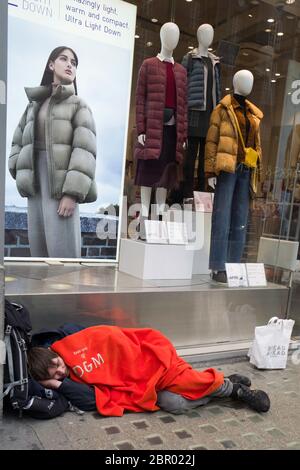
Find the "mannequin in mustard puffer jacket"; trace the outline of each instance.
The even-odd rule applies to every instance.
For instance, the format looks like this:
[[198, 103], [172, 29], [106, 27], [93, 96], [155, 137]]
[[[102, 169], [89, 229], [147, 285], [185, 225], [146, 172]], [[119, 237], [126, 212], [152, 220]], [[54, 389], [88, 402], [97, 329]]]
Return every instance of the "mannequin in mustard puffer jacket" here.
[[[205, 162], [205, 173], [209, 176], [218, 175], [221, 171], [225, 171], [231, 173], [235, 172], [238, 162], [238, 146], [237, 131], [233, 115], [234, 109], [231, 95], [226, 95], [213, 112], [210, 121], [210, 127], [206, 139]], [[254, 104], [247, 100], [247, 105], [252, 115], [252, 123], [254, 127], [256, 149], [259, 154], [261, 159], [262, 152], [261, 148], [260, 129], [260, 122], [263, 118], [263, 114]], [[257, 191], [257, 170], [252, 173], [251, 184], [252, 195], [254, 196]]]
[[[243, 255], [247, 230], [250, 196], [255, 194], [257, 189], [257, 181], [261, 157], [260, 122], [264, 114], [246, 98], [252, 91], [254, 78], [251, 72], [247, 70], [241, 70], [235, 74], [233, 81], [234, 94], [225, 96], [212, 113], [209, 130], [206, 139], [205, 162], [205, 170], [207, 178], [215, 176], [217, 181], [213, 209], [209, 268], [212, 270], [212, 277], [216, 282], [227, 283], [227, 278], [225, 268], [226, 263], [240, 263]], [[253, 169], [246, 165], [244, 146], [256, 150], [258, 157], [257, 167]], [[242, 141], [237, 128], [241, 129]]]
[[95, 180], [96, 156], [96, 130], [91, 110], [82, 99], [77, 96], [76, 75], [78, 59], [74, 51], [66, 47], [59, 47], [51, 52], [40, 87], [25, 89], [29, 103], [14, 134], [9, 163], [10, 174], [16, 179], [17, 188], [21, 196], [28, 198], [28, 231], [31, 255], [35, 257], [76, 258], [81, 257], [81, 235], [78, 203], [94, 202], [97, 198], [97, 190]]

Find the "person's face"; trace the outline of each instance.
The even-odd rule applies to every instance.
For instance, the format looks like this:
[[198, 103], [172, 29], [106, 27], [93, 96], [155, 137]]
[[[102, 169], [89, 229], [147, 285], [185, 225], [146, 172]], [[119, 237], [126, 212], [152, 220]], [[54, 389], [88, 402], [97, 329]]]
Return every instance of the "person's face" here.
[[52, 359], [52, 362], [53, 366], [49, 367], [48, 370], [49, 378], [52, 379], [59, 380], [61, 381], [69, 375], [69, 370], [63, 360], [60, 356], [55, 357], [57, 358]]
[[68, 85], [74, 82], [76, 75], [76, 61], [73, 53], [69, 50], [65, 48], [60, 54], [55, 61], [50, 61], [49, 66], [50, 70], [53, 71], [53, 83], [56, 84]]

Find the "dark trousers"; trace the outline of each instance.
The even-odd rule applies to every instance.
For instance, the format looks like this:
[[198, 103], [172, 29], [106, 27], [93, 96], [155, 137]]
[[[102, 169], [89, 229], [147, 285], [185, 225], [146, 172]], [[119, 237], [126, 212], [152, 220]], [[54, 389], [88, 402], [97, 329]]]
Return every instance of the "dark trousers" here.
[[235, 173], [221, 172], [217, 179], [212, 219], [210, 258], [209, 268], [214, 271], [221, 271], [225, 270], [225, 263], [240, 263], [243, 255], [246, 237], [250, 196], [250, 180], [251, 170], [242, 164], [239, 164]]
[[204, 166], [205, 144], [206, 140], [205, 137], [188, 137], [188, 146], [185, 164], [184, 169], [184, 198], [192, 198], [194, 189], [194, 178], [195, 164], [197, 156], [199, 156], [198, 161], [198, 178], [197, 185], [195, 189], [198, 191], [205, 191], [205, 181]]

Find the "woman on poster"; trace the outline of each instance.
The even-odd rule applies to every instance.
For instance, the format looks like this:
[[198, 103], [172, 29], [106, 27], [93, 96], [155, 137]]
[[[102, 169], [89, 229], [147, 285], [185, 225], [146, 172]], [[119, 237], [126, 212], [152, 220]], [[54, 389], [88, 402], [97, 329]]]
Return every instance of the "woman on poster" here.
[[97, 189], [95, 181], [96, 155], [96, 129], [91, 110], [77, 94], [76, 74], [78, 63], [77, 55], [71, 48], [62, 46], [53, 50], [50, 55], [39, 87], [25, 88], [29, 103], [14, 133], [9, 162], [9, 170], [16, 183], [20, 196], [28, 198], [28, 233], [31, 257], [69, 258], [81, 258], [81, 235], [79, 209], [78, 204], [92, 202], [97, 199]]

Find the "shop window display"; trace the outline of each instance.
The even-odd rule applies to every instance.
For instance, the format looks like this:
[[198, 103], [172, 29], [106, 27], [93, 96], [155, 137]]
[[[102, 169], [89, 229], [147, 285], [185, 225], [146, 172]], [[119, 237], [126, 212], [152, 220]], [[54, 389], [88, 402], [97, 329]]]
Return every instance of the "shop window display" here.
[[[174, 61], [183, 64], [187, 71], [188, 135], [183, 178], [179, 189], [167, 192], [168, 204], [190, 202], [194, 191], [215, 191], [215, 175], [207, 171], [204, 175], [205, 149], [210, 128], [205, 119], [209, 113], [209, 120], [218, 103], [228, 96], [236, 100], [242, 117], [245, 101], [253, 103], [256, 110], [251, 116], [245, 112], [245, 130], [241, 124], [246, 147], [252, 147], [260, 154], [258, 171], [249, 170], [249, 176], [256, 174], [256, 196], [248, 199], [249, 209], [244, 206], [245, 219], [241, 224], [245, 230], [243, 247], [235, 253], [235, 259], [241, 261], [256, 262], [259, 242], [261, 236], [294, 241], [299, 241], [299, 152], [297, 148], [298, 136], [298, 86], [300, 51], [297, 46], [300, 34], [299, 22], [300, 11], [298, 2], [281, 2], [265, 0], [245, 1], [216, 0], [208, 1], [175, 1], [164, 2], [130, 1], [138, 6], [138, 13], [130, 122], [130, 129], [134, 127], [136, 121], [135, 110], [135, 94], [140, 67], [147, 58], [155, 56], [160, 48], [160, 29], [165, 22], [172, 21], [180, 28], [180, 41], [174, 51]], [[247, 70], [252, 74], [254, 86], [245, 94], [237, 92], [233, 79], [240, 70]], [[199, 97], [204, 98], [210, 110], [201, 107], [200, 100], [195, 106], [191, 89]], [[200, 64], [198, 77], [199, 83], [193, 81], [194, 63]], [[235, 144], [241, 152], [242, 144], [236, 132]], [[140, 201], [140, 187], [136, 186], [136, 202]], [[204, 81], [200, 83], [202, 66], [204, 71]], [[196, 128], [192, 129], [191, 123], [196, 123]], [[253, 126], [258, 128], [252, 134]], [[270, 280], [275, 279], [273, 271]]]

